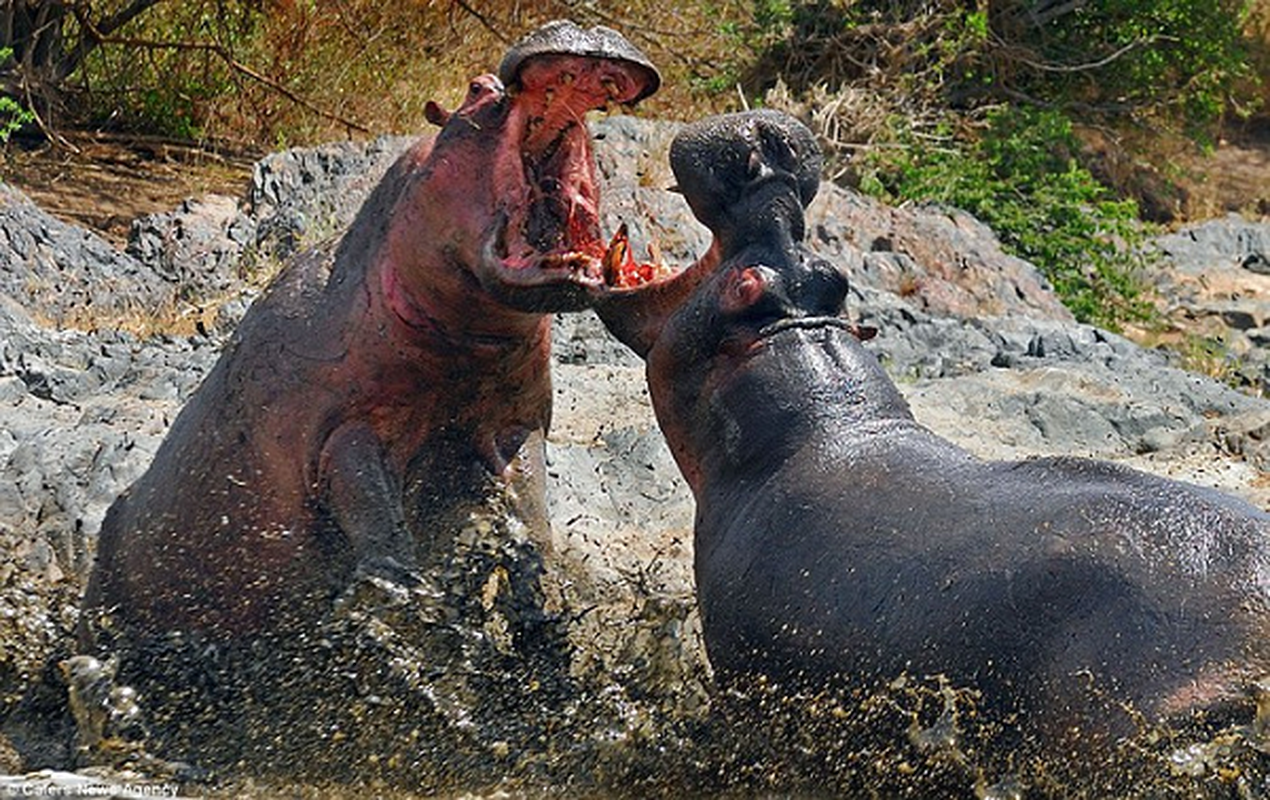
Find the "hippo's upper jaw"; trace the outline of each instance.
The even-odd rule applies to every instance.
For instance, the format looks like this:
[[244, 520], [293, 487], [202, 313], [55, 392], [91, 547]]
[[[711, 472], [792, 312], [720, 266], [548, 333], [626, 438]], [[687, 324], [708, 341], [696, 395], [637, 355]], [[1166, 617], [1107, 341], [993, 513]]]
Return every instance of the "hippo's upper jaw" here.
[[502, 139], [491, 163], [497, 206], [474, 271], [483, 288], [505, 304], [527, 311], [568, 310], [587, 306], [591, 295], [605, 286], [603, 259], [607, 248], [600, 235], [599, 206], [589, 132], [584, 119], [587, 111], [635, 103], [656, 89], [660, 79], [650, 63], [617, 33], [601, 27], [585, 31], [570, 23], [558, 21], [538, 30], [511, 50], [500, 68], [500, 79], [507, 84]]

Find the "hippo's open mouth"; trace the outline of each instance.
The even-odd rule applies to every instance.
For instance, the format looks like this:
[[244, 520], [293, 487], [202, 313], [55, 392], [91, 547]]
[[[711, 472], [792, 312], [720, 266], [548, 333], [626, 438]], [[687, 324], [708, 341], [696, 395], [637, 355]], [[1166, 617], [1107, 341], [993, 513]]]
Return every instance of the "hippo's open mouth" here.
[[838, 316], [806, 316], [785, 318], [766, 324], [758, 330], [758, 339], [766, 339], [788, 330], [814, 330], [830, 328], [839, 328], [849, 333], [860, 341], [866, 341], [875, 337], [878, 332], [878, 328], [859, 324]]
[[600, 234], [599, 207], [590, 136], [584, 117], [588, 111], [633, 104], [657, 88], [658, 76], [649, 64], [617, 34], [600, 28], [584, 31], [573, 25], [569, 36], [551, 38], [539, 46], [517, 46], [499, 70], [508, 87], [510, 107], [504, 142], [493, 165], [495, 184], [501, 206], [484, 248], [480, 270], [483, 283], [496, 283], [510, 302], [558, 306], [569, 303], [559, 289], [574, 286], [578, 303], [590, 292], [615, 283], [618, 241], [607, 247]]

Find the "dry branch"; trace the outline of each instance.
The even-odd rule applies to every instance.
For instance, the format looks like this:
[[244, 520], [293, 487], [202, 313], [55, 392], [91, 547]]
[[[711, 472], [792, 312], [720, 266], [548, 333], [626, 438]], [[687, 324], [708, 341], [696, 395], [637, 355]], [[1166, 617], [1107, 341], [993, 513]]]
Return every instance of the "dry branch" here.
[[327, 120], [341, 124], [348, 129], [368, 134], [372, 132], [370, 128], [358, 122], [322, 108], [279, 83], [237, 60], [229, 50], [219, 43], [180, 41], [160, 41], [108, 35], [94, 27], [90, 20], [80, 20], [99, 43], [145, 50], [179, 50], [211, 53], [219, 58], [232, 70], [271, 89], [294, 103]]
[[1014, 60], [1029, 67], [1042, 71], [1057, 73], [1074, 73], [1097, 70], [1102, 68], [1140, 47], [1149, 45], [1162, 41], [1166, 42], [1177, 41], [1174, 37], [1163, 35], [1152, 35], [1132, 41], [1103, 58], [1096, 61], [1072, 65], [1057, 64], [1046, 62], [1039, 62], [1022, 55], [1015, 54]]

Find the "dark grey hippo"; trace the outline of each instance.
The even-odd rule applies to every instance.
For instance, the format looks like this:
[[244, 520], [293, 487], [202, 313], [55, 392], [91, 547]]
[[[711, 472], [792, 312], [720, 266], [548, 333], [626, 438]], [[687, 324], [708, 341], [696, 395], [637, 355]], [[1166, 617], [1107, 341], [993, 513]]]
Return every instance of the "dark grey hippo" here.
[[179, 630], [242, 637], [324, 605], [358, 567], [407, 583], [436, 536], [471, 504], [494, 498], [532, 530], [544, 529], [542, 439], [551, 415], [550, 311], [579, 309], [607, 290], [587, 111], [637, 101], [658, 89], [659, 75], [643, 55], [612, 30], [555, 22], [537, 30], [511, 49], [495, 74], [475, 77], [461, 106], [452, 112], [429, 103], [426, 116], [442, 130], [405, 153], [377, 187], [342, 240], [297, 259], [251, 309], [215, 368], [178, 417], [148, 471], [108, 510], [83, 608], [87, 632], [151, 636]]
[[677, 181], [695, 212], [716, 233], [716, 260], [664, 285], [626, 293], [604, 318], [644, 359], [657, 419], [696, 498], [695, 575], [709, 661], [725, 679], [759, 674], [796, 687], [879, 685], [902, 676], [944, 675], [955, 685], [976, 689], [999, 721], [1041, 742], [1104, 741], [1146, 723], [1211, 711], [1251, 713], [1254, 684], [1270, 670], [1270, 515], [1221, 493], [1092, 460], [1048, 457], [1000, 463], [981, 460], [921, 426], [854, 326], [842, 317], [847, 277], [803, 246], [803, 208], [814, 193], [819, 163], [810, 134], [792, 119], [769, 113], [725, 116], [688, 128], [671, 150]]

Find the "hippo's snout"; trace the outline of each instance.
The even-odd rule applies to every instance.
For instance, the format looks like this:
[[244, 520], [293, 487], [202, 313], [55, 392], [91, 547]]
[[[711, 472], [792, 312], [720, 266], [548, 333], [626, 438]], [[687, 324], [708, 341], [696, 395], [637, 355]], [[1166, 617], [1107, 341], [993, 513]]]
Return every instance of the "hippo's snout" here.
[[762, 309], [762, 316], [788, 317], [833, 316], [841, 311], [847, 289], [847, 278], [831, 264], [812, 255], [803, 243], [806, 231], [805, 208], [817, 194], [822, 164], [821, 152], [812, 132], [792, 116], [773, 111], [759, 111], [715, 116], [686, 128], [671, 145], [671, 162], [679, 187], [698, 218], [714, 232], [723, 254], [722, 267], [767, 267], [771, 270], [751, 273], [752, 310]]
[[830, 262], [811, 255], [800, 247], [791, 259], [738, 259], [736, 271], [728, 275], [720, 298], [723, 311], [733, 317], [747, 317], [755, 320], [755, 325], [766, 326], [781, 320], [839, 317], [843, 310], [849, 285], [847, 276]]
[[499, 68], [499, 77], [509, 88], [521, 85], [522, 70], [531, 60], [563, 54], [617, 63], [634, 76], [635, 92], [620, 98], [620, 102], [633, 104], [656, 92], [660, 85], [660, 75], [649, 59], [617, 32], [604, 26], [583, 29], [569, 20], [556, 20], [547, 23], [524, 37], [512, 46], [504, 57]]
[[793, 273], [791, 291], [793, 306], [804, 316], [836, 316], [843, 312], [849, 283], [846, 273], [827, 260], [808, 255], [808, 263]]
[[715, 116], [688, 127], [671, 143], [670, 160], [679, 188], [698, 219], [724, 240], [742, 236], [756, 224], [755, 215], [781, 205], [792, 206], [786, 212], [801, 212], [817, 194], [823, 160], [813, 133], [790, 115], [765, 110]]
[[[468, 152], [450, 154], [449, 162], [462, 165], [463, 177], [493, 178], [488, 193], [468, 192], [477, 206], [471, 218], [484, 222], [470, 268], [484, 290], [506, 306], [531, 313], [578, 310], [591, 302], [591, 295], [606, 288], [605, 258], [609, 252], [600, 234], [599, 195], [586, 116], [589, 111], [634, 104], [657, 89], [661, 79], [649, 61], [617, 32], [601, 27], [583, 29], [568, 21], [556, 21], [539, 28], [510, 48], [497, 75], [484, 78], [504, 89], [496, 115], [457, 127], [450, 141], [468, 147]], [[432, 112], [430, 119], [467, 121], [467, 104], [453, 115]]]

